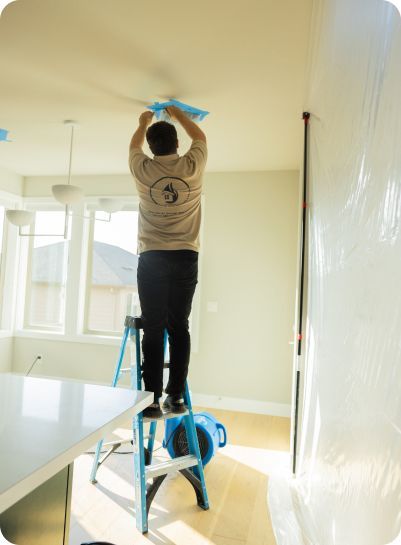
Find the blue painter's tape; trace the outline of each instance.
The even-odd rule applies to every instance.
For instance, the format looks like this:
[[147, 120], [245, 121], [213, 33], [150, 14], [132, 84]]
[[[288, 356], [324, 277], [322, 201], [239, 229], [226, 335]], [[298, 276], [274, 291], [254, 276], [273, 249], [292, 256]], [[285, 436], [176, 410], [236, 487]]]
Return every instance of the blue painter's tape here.
[[0, 141], [3, 141], [10, 142], [10, 140], [8, 140], [8, 133], [10, 132], [4, 129], [0, 129]]
[[161, 103], [157, 102], [147, 107], [154, 112], [157, 119], [168, 120], [170, 119], [165, 109], [169, 106], [175, 106], [179, 108], [183, 111], [192, 119], [197, 121], [201, 121], [210, 113], [208, 112], [191, 106], [174, 99]]

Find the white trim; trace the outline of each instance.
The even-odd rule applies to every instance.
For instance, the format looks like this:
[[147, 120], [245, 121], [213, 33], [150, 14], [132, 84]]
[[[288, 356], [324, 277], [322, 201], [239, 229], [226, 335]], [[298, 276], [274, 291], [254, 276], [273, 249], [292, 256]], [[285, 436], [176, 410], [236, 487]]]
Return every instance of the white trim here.
[[192, 393], [192, 405], [215, 409], [221, 409], [233, 411], [268, 415], [282, 417], [291, 417], [291, 405], [273, 402], [261, 401], [249, 399], [237, 398], [197, 393]]
[[25, 209], [31, 210], [35, 212], [52, 211], [65, 211], [65, 207], [53, 198], [47, 197], [40, 198], [28, 198], [24, 199], [24, 204]]
[[13, 338], [13, 332], [10, 330], [0, 330], [0, 339], [9, 338]]
[[15, 303], [14, 325], [14, 329], [18, 329], [22, 328], [24, 323], [25, 301], [26, 288], [28, 269], [29, 239], [21, 237], [17, 235], [18, 245], [17, 261], [15, 295], [14, 299]]
[[[6, 333], [13, 328], [15, 313], [15, 305], [17, 285], [16, 270], [19, 257], [19, 240], [17, 228], [13, 226], [4, 218], [2, 249], [1, 278], [0, 286], [1, 292], [0, 298], [1, 302], [1, 314], [0, 323], [1, 327]], [[16, 196], [0, 190], [0, 203], [6, 210], [10, 208], [14, 209], [17, 206], [21, 206], [22, 200]]]
[[82, 329], [82, 319], [83, 310], [82, 306], [83, 294], [85, 290], [85, 284], [83, 281], [82, 269], [86, 266], [86, 249], [88, 237], [89, 221], [85, 219], [86, 211], [86, 206], [82, 202], [77, 209], [77, 215], [72, 214], [71, 221], [71, 235], [69, 243], [69, 260], [67, 269], [66, 290], [65, 325], [64, 331], [67, 337], [74, 336], [81, 333]]
[[[100, 210], [99, 199], [102, 198], [114, 198], [124, 202], [124, 206], [139, 206], [139, 197], [136, 195], [115, 195], [111, 194], [107, 195], [103, 194], [98, 196], [93, 195], [85, 196], [81, 202], [72, 206], [73, 210], [79, 208], [84, 205], [92, 210]], [[48, 204], [60, 207], [60, 203], [57, 202], [53, 196], [40, 196], [32, 197], [28, 196], [26, 197], [20, 197], [20, 201], [26, 204], [39, 205], [48, 205]], [[3, 195], [11, 200], [12, 195], [0, 191], [0, 199]], [[126, 209], [131, 211], [131, 208]]]
[[104, 345], [119, 346], [121, 343], [122, 332], [120, 336], [107, 336], [84, 334], [70, 335], [66, 335], [62, 332], [37, 331], [26, 329], [19, 329], [12, 335], [16, 338], [25, 338], [51, 341], [58, 342], [60, 341], [65, 342], [79, 343], [83, 344]]
[[7, 205], [13, 206], [14, 205], [22, 205], [23, 201], [23, 197], [17, 194], [12, 193], [2, 190], [0, 190], [0, 199], [7, 201]]

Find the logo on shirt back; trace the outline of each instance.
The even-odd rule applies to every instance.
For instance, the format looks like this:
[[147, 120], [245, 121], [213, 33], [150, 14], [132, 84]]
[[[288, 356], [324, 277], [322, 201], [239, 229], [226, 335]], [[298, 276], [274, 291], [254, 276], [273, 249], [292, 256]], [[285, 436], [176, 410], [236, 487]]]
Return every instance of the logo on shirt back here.
[[150, 196], [153, 201], [156, 204], [160, 206], [176, 206], [184, 204], [188, 201], [190, 193], [190, 189], [188, 184], [180, 178], [174, 177], [163, 177], [156, 181], [150, 188]]

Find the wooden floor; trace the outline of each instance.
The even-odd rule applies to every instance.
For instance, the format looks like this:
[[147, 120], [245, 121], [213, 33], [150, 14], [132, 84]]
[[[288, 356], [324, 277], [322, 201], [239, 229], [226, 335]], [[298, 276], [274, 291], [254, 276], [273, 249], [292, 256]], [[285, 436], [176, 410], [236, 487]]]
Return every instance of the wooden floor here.
[[[84, 542], [96, 540], [109, 541], [116, 545], [150, 544], [167, 545], [275, 545], [267, 504], [267, 482], [270, 475], [286, 470], [289, 465], [289, 447], [290, 421], [286, 418], [213, 410], [213, 414], [227, 427], [228, 442], [205, 468], [206, 479], [211, 509], [205, 512], [197, 507], [192, 487], [180, 474], [167, 477], [152, 504], [149, 520], [149, 533], [144, 537], [135, 529], [135, 515], [132, 455], [113, 454], [98, 471], [98, 484], [94, 486], [88, 482], [93, 456], [85, 455], [76, 460], [74, 467], [74, 478], [70, 545], [80, 545]], [[113, 437], [130, 438], [129, 423], [126, 428], [117, 430]], [[164, 448], [155, 453], [155, 460], [169, 457]], [[161, 422], [157, 437], [161, 440], [164, 427]]]

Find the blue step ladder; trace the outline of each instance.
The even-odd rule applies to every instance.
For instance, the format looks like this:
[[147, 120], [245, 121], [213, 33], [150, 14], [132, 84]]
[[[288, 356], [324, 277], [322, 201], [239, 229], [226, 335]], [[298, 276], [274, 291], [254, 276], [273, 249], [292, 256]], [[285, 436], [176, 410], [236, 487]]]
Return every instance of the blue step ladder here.
[[[163, 417], [158, 419], [144, 418], [141, 412], [133, 418], [133, 440], [128, 442], [132, 443], [134, 456], [135, 501], [136, 525], [137, 529], [143, 533], [148, 532], [148, 516], [151, 504], [158, 490], [166, 477], [170, 473], [178, 471], [190, 482], [195, 492], [198, 505], [205, 510], [209, 509], [209, 505], [203, 466], [193, 414], [190, 392], [186, 381], [183, 395], [186, 412], [182, 414], [186, 433], [189, 455], [180, 456], [168, 461], [152, 465], [152, 458], [158, 421], [178, 416], [169, 412], [164, 412]], [[131, 377], [131, 389], [142, 390], [141, 355], [141, 337], [142, 323], [141, 318], [128, 316], [125, 320], [124, 329], [119, 356], [116, 366], [112, 383], [112, 387], [116, 387], [122, 375], [128, 373]], [[96, 448], [90, 479], [93, 484], [97, 482], [96, 478], [97, 470], [104, 461], [126, 441], [115, 441], [107, 443], [100, 440]], [[128, 340], [135, 342], [135, 358], [131, 358], [130, 367], [122, 368], [123, 361]], [[144, 447], [143, 423], [150, 423], [150, 429], [147, 437], [147, 448]], [[103, 447], [107, 447], [107, 451], [101, 456]], [[167, 346], [167, 333], [165, 339], [165, 353]], [[169, 363], [165, 363], [164, 367], [169, 369]]]

